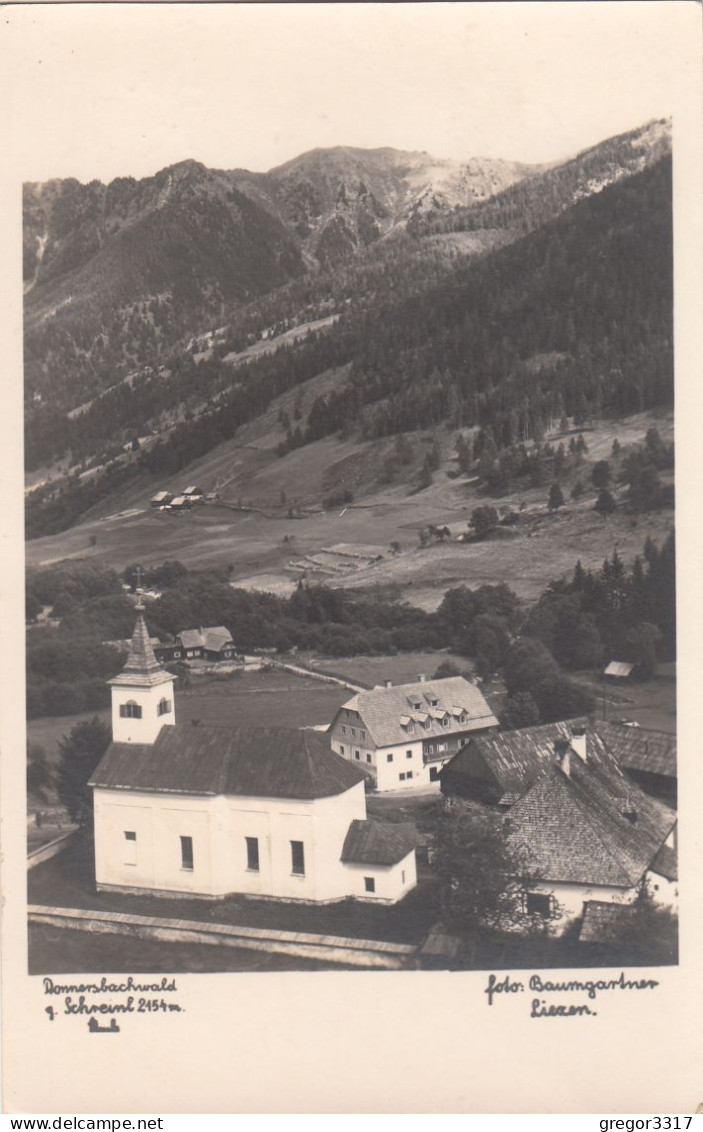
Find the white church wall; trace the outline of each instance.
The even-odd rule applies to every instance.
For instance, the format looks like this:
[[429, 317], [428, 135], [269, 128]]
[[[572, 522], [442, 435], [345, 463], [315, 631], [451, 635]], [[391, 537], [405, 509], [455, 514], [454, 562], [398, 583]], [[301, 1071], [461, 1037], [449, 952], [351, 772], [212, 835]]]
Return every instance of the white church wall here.
[[[360, 899], [389, 903], [397, 901], [407, 894], [417, 883], [415, 850], [413, 850], [396, 865], [387, 866], [368, 864], [354, 864], [348, 863], [344, 865], [346, 876], [346, 889], [349, 894]], [[367, 879], [373, 883], [372, 892], [367, 884]]]

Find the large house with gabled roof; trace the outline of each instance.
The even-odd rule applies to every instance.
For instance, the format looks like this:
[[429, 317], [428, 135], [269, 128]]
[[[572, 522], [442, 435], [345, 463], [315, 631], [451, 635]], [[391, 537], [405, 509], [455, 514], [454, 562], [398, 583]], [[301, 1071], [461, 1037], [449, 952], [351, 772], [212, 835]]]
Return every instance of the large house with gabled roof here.
[[197, 726], [176, 723], [173, 675], [163, 669], [156, 658], [145, 625], [141, 606], [124, 670], [111, 681], [113, 740], [88, 783], [93, 788], [96, 880], [98, 889], [218, 898], [234, 893], [318, 902], [352, 898], [394, 903], [416, 885], [415, 839], [406, 827], [388, 828], [366, 817], [364, 772], [331, 751], [326, 737], [312, 731]]
[[421, 676], [417, 682], [394, 686], [390, 683], [357, 693], [339, 709], [329, 729], [332, 751], [363, 769], [378, 791], [425, 787], [435, 784], [438, 790], [440, 769], [466, 742], [471, 735], [498, 727], [498, 722], [479, 689], [461, 676], [426, 681]]

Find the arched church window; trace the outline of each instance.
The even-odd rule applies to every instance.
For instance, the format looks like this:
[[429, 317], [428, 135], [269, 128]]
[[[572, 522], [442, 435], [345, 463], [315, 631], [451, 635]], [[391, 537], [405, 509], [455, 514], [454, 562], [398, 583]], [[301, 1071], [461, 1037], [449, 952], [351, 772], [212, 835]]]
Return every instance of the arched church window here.
[[120, 705], [120, 716], [123, 718], [142, 718], [142, 707], [134, 701], [128, 701], [125, 703]]

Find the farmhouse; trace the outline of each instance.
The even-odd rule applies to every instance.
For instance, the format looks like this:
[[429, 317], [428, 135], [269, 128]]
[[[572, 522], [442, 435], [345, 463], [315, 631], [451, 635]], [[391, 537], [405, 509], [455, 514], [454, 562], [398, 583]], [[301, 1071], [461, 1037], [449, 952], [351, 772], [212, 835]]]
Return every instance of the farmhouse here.
[[202, 659], [214, 661], [220, 661], [230, 659], [236, 655], [236, 650], [230, 631], [223, 626], [212, 627], [184, 630], [177, 634], [172, 654], [174, 659]]
[[367, 901], [395, 902], [416, 885], [415, 843], [405, 828], [384, 826], [366, 818], [364, 772], [330, 751], [326, 738], [309, 731], [207, 727], [176, 724], [173, 676], [160, 667], [151, 647], [140, 606], [126, 666], [111, 682], [113, 740], [89, 782], [94, 794], [95, 869], [98, 889], [219, 898], [236, 893], [318, 902], [354, 897]]
[[168, 506], [169, 509], [178, 512], [182, 512], [189, 509], [191, 505], [191, 500], [184, 495], [178, 495], [173, 498]]
[[195, 485], [188, 485], [183, 491], [183, 496], [192, 502], [201, 502], [204, 498], [204, 493], [202, 489]]
[[164, 507], [171, 503], [172, 499], [172, 495], [165, 491], [160, 491], [151, 497], [150, 502], [150, 506], [156, 509]]
[[418, 682], [394, 686], [388, 681], [385, 686], [358, 693], [340, 708], [329, 729], [332, 750], [363, 769], [379, 791], [424, 787], [438, 783], [441, 767], [463, 746], [470, 735], [497, 727], [497, 721], [479, 690], [461, 676], [427, 681], [421, 675]]
[[600, 732], [600, 726], [575, 721], [488, 735], [471, 741], [442, 772], [443, 791], [504, 810], [508, 841], [531, 879], [526, 911], [549, 918], [558, 932], [580, 916], [588, 900], [628, 905], [634, 901], [644, 881], [655, 898], [668, 906], [676, 903], [675, 812], [645, 793], [625, 775]]

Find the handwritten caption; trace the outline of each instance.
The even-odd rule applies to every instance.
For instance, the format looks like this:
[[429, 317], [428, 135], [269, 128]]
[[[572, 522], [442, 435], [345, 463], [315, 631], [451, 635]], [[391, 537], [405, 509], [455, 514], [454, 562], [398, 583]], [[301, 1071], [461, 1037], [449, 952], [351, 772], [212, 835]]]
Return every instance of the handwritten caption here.
[[[657, 980], [647, 978], [629, 979], [622, 971], [617, 978], [605, 979], [569, 979], [553, 980], [534, 973], [528, 979], [518, 980], [508, 974], [501, 976], [491, 973], [483, 992], [487, 997], [487, 1004], [492, 1007], [498, 1000], [526, 994], [533, 995], [529, 1000], [529, 1017], [535, 1019], [582, 1016], [596, 1017], [598, 1013], [596, 1007], [599, 995], [620, 991], [652, 991], [660, 985]], [[567, 1002], [553, 1002], [543, 995], [571, 995], [571, 1000]], [[588, 1001], [574, 1001], [585, 997]]]
[[118, 1018], [125, 1015], [183, 1013], [185, 1009], [173, 997], [177, 992], [177, 981], [164, 976], [157, 982], [136, 981], [132, 976], [114, 983], [104, 976], [99, 981], [90, 983], [58, 983], [48, 976], [43, 979], [44, 994], [55, 1000], [44, 1008], [51, 1023], [64, 1016], [87, 1019], [89, 1033], [119, 1033], [121, 1028]]

